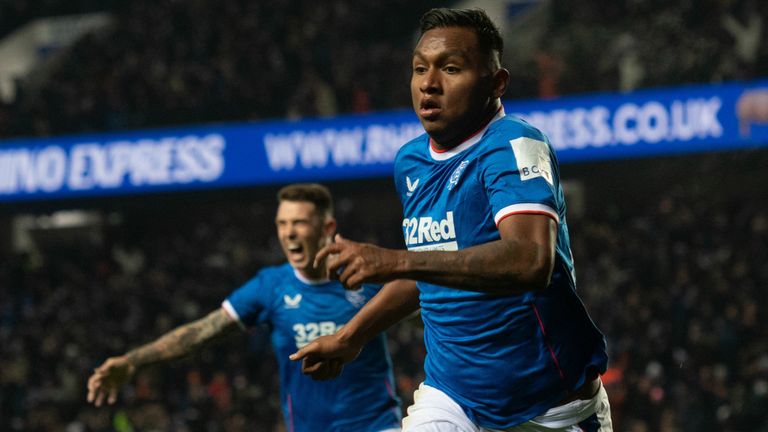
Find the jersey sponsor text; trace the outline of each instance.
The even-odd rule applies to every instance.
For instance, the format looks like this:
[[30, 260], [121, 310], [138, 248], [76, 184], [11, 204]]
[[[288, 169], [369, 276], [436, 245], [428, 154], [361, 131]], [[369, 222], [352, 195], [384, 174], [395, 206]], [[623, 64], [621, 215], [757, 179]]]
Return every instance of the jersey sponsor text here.
[[403, 226], [405, 242], [408, 249], [413, 251], [434, 250], [457, 250], [456, 234], [454, 222], [453, 211], [447, 211], [445, 219], [435, 220], [430, 216], [406, 218], [403, 221]]

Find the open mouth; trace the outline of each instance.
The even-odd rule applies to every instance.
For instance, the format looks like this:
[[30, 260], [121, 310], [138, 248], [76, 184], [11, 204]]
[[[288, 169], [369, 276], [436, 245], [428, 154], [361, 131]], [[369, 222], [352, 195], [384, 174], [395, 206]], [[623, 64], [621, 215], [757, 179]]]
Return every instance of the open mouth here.
[[288, 244], [287, 247], [289, 258], [293, 260], [301, 260], [304, 256], [304, 247], [300, 244]]
[[430, 99], [426, 99], [421, 101], [420, 106], [419, 113], [422, 118], [429, 119], [433, 118], [437, 116], [441, 110], [440, 106], [436, 100]]

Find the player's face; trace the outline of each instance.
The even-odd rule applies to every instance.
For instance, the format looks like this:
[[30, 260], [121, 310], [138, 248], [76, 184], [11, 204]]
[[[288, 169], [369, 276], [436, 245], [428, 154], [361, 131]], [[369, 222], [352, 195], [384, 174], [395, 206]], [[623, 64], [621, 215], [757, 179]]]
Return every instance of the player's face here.
[[279, 205], [276, 217], [277, 234], [284, 253], [290, 264], [306, 276], [312, 278], [320, 277], [322, 270], [313, 268], [313, 262], [318, 251], [329, 242], [335, 228], [335, 221], [318, 213], [313, 203], [302, 201], [282, 201]]
[[478, 46], [477, 36], [473, 30], [459, 27], [434, 28], [424, 33], [413, 52], [411, 90], [413, 107], [427, 133], [442, 147], [451, 147], [456, 145], [480, 128], [483, 122], [498, 106], [498, 99], [506, 85], [505, 80], [500, 90], [498, 77], [491, 70], [487, 56], [483, 55]]

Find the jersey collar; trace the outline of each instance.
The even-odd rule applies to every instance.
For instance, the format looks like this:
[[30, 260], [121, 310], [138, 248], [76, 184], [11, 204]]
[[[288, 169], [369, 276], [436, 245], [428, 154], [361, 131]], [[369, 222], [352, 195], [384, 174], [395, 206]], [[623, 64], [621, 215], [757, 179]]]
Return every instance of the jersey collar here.
[[475, 144], [481, 140], [484, 134], [491, 124], [505, 116], [505, 112], [502, 105], [486, 125], [474, 133], [463, 142], [457, 146], [447, 150], [437, 150], [434, 145], [431, 136], [429, 139], [429, 149], [431, 157], [435, 160], [440, 161], [447, 160], [462, 152]]
[[330, 282], [330, 279], [326, 278], [320, 279], [310, 279], [302, 275], [298, 270], [294, 268], [293, 270], [296, 278], [303, 283], [309, 285], [315, 286], [325, 284]]

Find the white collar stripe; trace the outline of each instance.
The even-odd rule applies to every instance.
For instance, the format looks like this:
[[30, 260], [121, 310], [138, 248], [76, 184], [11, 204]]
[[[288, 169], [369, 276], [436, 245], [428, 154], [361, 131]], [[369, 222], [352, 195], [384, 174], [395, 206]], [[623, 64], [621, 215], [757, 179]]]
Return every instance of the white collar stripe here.
[[447, 160], [453, 157], [474, 145], [480, 141], [491, 124], [505, 116], [503, 105], [496, 114], [486, 126], [467, 140], [455, 147], [444, 152], [436, 152], [428, 142], [431, 157], [437, 161], [442, 161]]
[[318, 279], [316, 280], [310, 279], [302, 275], [298, 270], [294, 269], [293, 269], [295, 275], [297, 279], [304, 283], [308, 285], [321, 285], [330, 282], [330, 279], [325, 278], [323, 279]]

